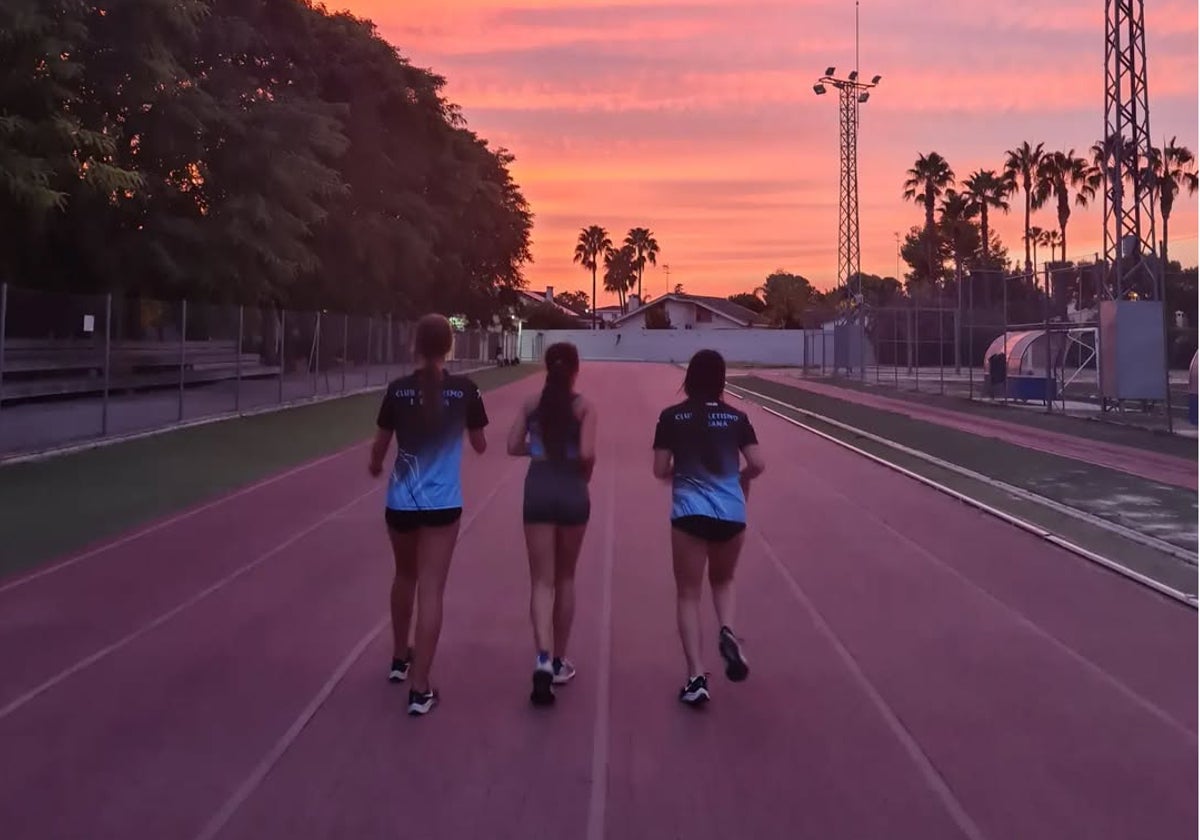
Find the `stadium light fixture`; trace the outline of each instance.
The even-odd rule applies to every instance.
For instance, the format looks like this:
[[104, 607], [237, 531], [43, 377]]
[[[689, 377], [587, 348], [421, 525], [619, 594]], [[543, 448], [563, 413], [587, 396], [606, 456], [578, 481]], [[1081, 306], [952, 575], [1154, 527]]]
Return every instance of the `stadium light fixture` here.
[[818, 95], [822, 95], [827, 92], [826, 88], [822, 83], [817, 83], [813, 85], [814, 92]]
[[832, 66], [826, 68], [824, 76], [832, 76], [836, 73], [836, 68]]

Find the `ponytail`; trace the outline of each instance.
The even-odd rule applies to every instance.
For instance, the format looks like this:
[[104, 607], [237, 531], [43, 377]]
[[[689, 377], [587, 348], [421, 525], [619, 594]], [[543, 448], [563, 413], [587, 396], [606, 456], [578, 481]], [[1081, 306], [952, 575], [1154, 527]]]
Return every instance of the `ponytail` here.
[[562, 342], [551, 345], [545, 353], [546, 376], [545, 383], [537, 409], [537, 415], [547, 456], [553, 460], [561, 460], [566, 458], [569, 430], [575, 417], [574, 412], [572, 386], [579, 367], [578, 352], [571, 343]]
[[691, 406], [691, 422], [697, 432], [696, 439], [702, 441], [700, 455], [702, 465], [713, 474], [719, 474], [723, 468], [722, 455], [715, 436], [709, 433], [710, 403], [719, 403], [724, 393], [726, 377], [726, 366], [723, 358], [717, 351], [705, 349], [697, 352], [691, 359], [686, 373], [683, 387]]
[[453, 329], [445, 317], [435, 313], [431, 313], [422, 317], [417, 323], [414, 348], [423, 363], [418, 372], [422, 414], [427, 426], [432, 427], [439, 417], [442, 409], [442, 374], [441, 365], [453, 345]]

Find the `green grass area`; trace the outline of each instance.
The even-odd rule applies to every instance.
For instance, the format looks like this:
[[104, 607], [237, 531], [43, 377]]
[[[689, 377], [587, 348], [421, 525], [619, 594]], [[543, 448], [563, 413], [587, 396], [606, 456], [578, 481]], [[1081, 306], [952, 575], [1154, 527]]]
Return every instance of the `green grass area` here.
[[[372, 433], [379, 395], [363, 394], [279, 411], [192, 427], [43, 460], [0, 466], [0, 577], [23, 570], [138, 526], [366, 439]], [[471, 376], [483, 390], [493, 389], [538, 371], [537, 365], [482, 370]]]

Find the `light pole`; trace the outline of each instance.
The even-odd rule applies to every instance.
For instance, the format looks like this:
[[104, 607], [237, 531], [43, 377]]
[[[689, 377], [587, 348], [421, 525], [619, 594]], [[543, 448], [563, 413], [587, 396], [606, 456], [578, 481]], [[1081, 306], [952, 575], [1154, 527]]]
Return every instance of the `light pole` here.
[[831, 65], [812, 87], [816, 95], [824, 95], [831, 86], [839, 91], [840, 136], [839, 245], [838, 279], [846, 288], [846, 294], [850, 293], [849, 284], [852, 277], [857, 281], [855, 293], [858, 303], [862, 301], [857, 166], [857, 139], [859, 120], [859, 106], [867, 102], [870, 96], [870, 90], [879, 84], [881, 76], [876, 75], [868, 82], [860, 80], [858, 70], [851, 71], [844, 79], [836, 76], [836, 68]]

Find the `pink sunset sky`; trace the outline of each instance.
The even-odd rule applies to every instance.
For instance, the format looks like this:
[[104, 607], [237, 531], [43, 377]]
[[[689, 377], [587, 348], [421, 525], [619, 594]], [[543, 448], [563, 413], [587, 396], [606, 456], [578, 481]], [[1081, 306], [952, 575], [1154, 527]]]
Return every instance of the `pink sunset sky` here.
[[[376, 21], [383, 35], [414, 63], [448, 77], [447, 97], [461, 106], [471, 129], [517, 155], [514, 173], [535, 213], [533, 264], [525, 269], [530, 288], [590, 289], [591, 277], [571, 261], [578, 229], [597, 222], [619, 240], [631, 226], [650, 226], [663, 249], [660, 266], [647, 272], [647, 293], [662, 294], [667, 281], [661, 265], [691, 293], [723, 295], [755, 288], [776, 267], [803, 274], [823, 289], [835, 283], [837, 267], [838, 121], [836, 96], [815, 97], [811, 84], [829, 64], [848, 72], [855, 60], [853, 0], [649, 0], [622, 3], [600, 0], [346, 0], [330, 3]], [[939, 151], [962, 179], [979, 167], [1001, 169], [1005, 151], [1025, 140], [1084, 153], [1103, 133], [1104, 0], [1023, 0], [948, 2], [864, 0], [861, 5], [861, 72], [885, 78], [862, 112], [859, 163], [863, 271], [885, 276], [896, 272], [896, 236], [922, 221], [921, 209], [901, 199], [903, 176], [919, 152]], [[1195, 0], [1155, 0], [1146, 4], [1152, 134], [1197, 149], [1197, 5]], [[1171, 218], [1171, 256], [1189, 266], [1197, 263], [1197, 198], [1183, 195]], [[1069, 258], [1090, 256], [1103, 246], [1099, 209], [1076, 210], [1067, 228]], [[993, 222], [1012, 255], [1023, 254], [1019, 195], [1010, 214]], [[1052, 207], [1034, 214], [1037, 226], [1055, 225]]]

